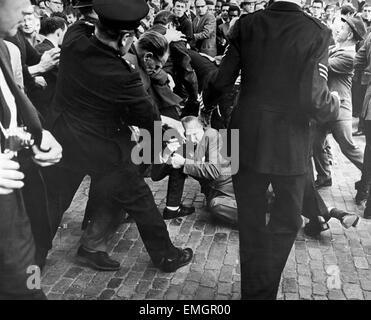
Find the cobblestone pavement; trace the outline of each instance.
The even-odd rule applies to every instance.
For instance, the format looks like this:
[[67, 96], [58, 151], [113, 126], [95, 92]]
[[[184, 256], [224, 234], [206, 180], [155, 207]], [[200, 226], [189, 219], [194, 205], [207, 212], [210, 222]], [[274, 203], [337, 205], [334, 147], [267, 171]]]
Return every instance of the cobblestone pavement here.
[[[63, 224], [54, 241], [54, 247], [48, 258], [48, 262], [43, 274], [42, 285], [49, 299], [119, 299], [202, 300], [206, 299], [225, 300], [240, 298], [240, 275], [238, 259], [238, 231], [215, 221], [203, 207], [204, 198], [197, 183], [191, 179], [187, 179], [184, 195], [185, 204], [193, 204], [196, 208], [196, 213], [186, 218], [167, 222], [169, 233], [176, 246], [193, 248], [195, 255], [192, 263], [174, 273], [166, 274], [153, 267], [140, 239], [134, 222], [123, 224], [114, 238], [111, 255], [122, 263], [122, 268], [117, 272], [98, 272], [78, 264], [75, 257], [81, 232], [80, 228], [88, 194], [89, 182], [87, 178], [82, 184], [71, 206], [64, 216]], [[330, 230], [323, 232], [318, 240], [304, 236], [301, 229], [285, 267], [278, 296], [279, 299], [295, 300], [300, 299], [330, 300], [347, 299], [371, 300], [371, 221], [362, 219], [358, 227], [345, 230], [338, 221], [330, 220]], [[355, 195], [354, 184], [360, 177], [360, 172], [341, 154], [338, 145], [332, 141], [335, 163], [333, 167], [333, 187], [320, 190], [328, 206], [334, 206], [363, 215], [362, 207], [357, 207], [353, 199]], [[166, 181], [155, 183], [148, 181], [161, 211], [164, 207], [167, 185]], [[356, 141], [360, 147], [364, 148], [364, 137], [357, 137]]]

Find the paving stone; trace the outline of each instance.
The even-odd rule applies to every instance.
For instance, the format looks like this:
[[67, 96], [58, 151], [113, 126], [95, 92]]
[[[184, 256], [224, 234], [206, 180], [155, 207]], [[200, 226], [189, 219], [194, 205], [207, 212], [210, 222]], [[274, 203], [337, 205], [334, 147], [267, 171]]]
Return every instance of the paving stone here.
[[340, 290], [330, 290], [328, 294], [328, 299], [331, 300], [346, 300], [346, 297], [345, 297], [343, 292]]
[[354, 263], [356, 268], [363, 269], [369, 269], [369, 265], [367, 259], [364, 257], [354, 257]]
[[65, 278], [63, 278], [57, 282], [52, 288], [51, 291], [54, 293], [64, 293], [69, 287], [72, 284], [73, 280], [71, 279]]
[[108, 290], [104, 290], [99, 297], [99, 300], [108, 300], [112, 298], [115, 294], [115, 291], [111, 289], [106, 289]]
[[345, 285], [344, 283], [343, 290], [345, 295], [347, 299], [356, 300], [362, 300], [363, 298], [362, 290], [361, 289], [360, 285], [356, 284], [352, 284], [346, 283]]
[[62, 276], [65, 278], [70, 278], [75, 279], [83, 270], [82, 268], [78, 267], [72, 267]]
[[151, 281], [145, 280], [140, 280], [138, 283], [138, 284], [135, 289], [135, 292], [138, 293], [144, 294], [148, 292], [151, 287], [152, 283]]
[[120, 278], [112, 278], [109, 282], [108, 281], [107, 288], [113, 289], [118, 288], [121, 284], [123, 280]]
[[305, 300], [311, 300], [312, 298], [312, 288], [307, 286], [299, 286], [299, 298]]
[[152, 287], [153, 289], [158, 290], [164, 291], [169, 287], [170, 283], [171, 282], [167, 279], [161, 278], [156, 278], [153, 280]]
[[197, 291], [195, 296], [195, 300], [214, 300], [215, 294], [215, 290], [213, 289], [201, 286], [200, 286]]

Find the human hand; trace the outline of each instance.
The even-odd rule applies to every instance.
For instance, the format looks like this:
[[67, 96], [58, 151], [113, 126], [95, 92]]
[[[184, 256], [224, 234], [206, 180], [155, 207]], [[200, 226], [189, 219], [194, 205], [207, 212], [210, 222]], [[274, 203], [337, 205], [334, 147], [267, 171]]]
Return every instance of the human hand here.
[[60, 50], [59, 48], [55, 48], [48, 51], [44, 52], [39, 63], [39, 66], [42, 74], [52, 69], [53, 67], [58, 66], [59, 62], [60, 54]]
[[33, 146], [32, 149], [34, 153], [33, 161], [36, 163], [42, 167], [46, 167], [51, 166], [57, 163], [61, 160], [62, 156], [62, 147], [55, 139], [49, 131], [44, 130], [40, 148], [46, 151], [41, 151], [37, 146]]
[[176, 138], [174, 138], [167, 141], [167, 145], [163, 152], [162, 159], [163, 163], [167, 163], [171, 155], [179, 149], [181, 145], [179, 142], [180, 141]]
[[337, 98], [337, 99], [339, 102], [340, 104], [341, 100], [341, 99], [338, 92], [336, 91], [331, 91], [332, 96]]
[[175, 83], [172, 76], [169, 74], [168, 75], [168, 80], [169, 80], [168, 84], [171, 90], [172, 90], [172, 92], [175, 87]]
[[171, 165], [172, 165], [174, 169], [178, 169], [184, 166], [185, 164], [185, 158], [180, 155], [176, 153], [174, 153], [171, 158]]
[[34, 76], [35, 83], [37, 86], [43, 89], [45, 89], [47, 87], [47, 83], [44, 77], [40, 76], [36, 76], [35, 78]]
[[11, 160], [14, 155], [13, 151], [5, 154], [0, 153], [0, 195], [6, 195], [12, 193], [16, 189], [21, 189], [24, 185], [23, 181], [24, 177], [23, 173], [19, 171], [20, 167], [19, 163], [15, 161]]
[[177, 30], [171, 29], [167, 29], [166, 34], [164, 35], [168, 43], [180, 41], [187, 41], [186, 36], [181, 32]]

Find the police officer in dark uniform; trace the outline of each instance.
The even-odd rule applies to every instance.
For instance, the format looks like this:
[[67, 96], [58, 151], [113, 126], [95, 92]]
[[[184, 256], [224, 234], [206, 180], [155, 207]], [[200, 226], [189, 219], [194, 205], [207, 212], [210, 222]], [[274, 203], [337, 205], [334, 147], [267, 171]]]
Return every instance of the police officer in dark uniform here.
[[56, 169], [45, 171], [49, 197], [53, 230], [57, 230], [64, 211], [68, 208], [76, 191], [85, 175], [90, 175], [91, 179], [89, 198], [89, 206], [90, 220], [81, 239], [81, 245], [78, 250], [78, 258], [97, 270], [117, 270], [120, 266], [118, 262], [111, 259], [107, 253], [108, 244], [122, 217], [122, 209], [129, 213], [135, 221], [145, 246], [154, 264], [166, 272], [173, 271], [191, 261], [193, 254], [191, 249], [179, 249], [173, 246], [165, 224], [156, 205], [151, 191], [131, 159], [131, 152], [135, 144], [131, 140], [130, 125], [153, 131], [154, 121], [160, 120], [159, 112], [144, 89], [138, 71], [123, 58], [133, 42], [134, 31], [139, 25], [140, 20], [148, 14], [148, 6], [144, 0], [96, 0], [92, 2], [99, 17], [96, 29], [89, 23], [76, 23], [70, 27], [69, 36], [62, 47], [59, 74], [55, 98], [48, 122], [50, 127], [65, 148], [64, 159]]
[[[240, 235], [241, 281], [242, 299], [275, 299], [283, 269], [298, 231], [302, 224], [301, 216], [303, 196], [310, 152], [310, 120], [327, 121], [336, 117], [338, 113], [339, 101], [338, 96], [329, 92], [327, 85], [328, 46], [332, 32], [320, 22], [304, 13], [300, 7], [300, 0], [277, 1], [265, 10], [241, 17], [236, 23], [230, 39], [230, 45], [221, 63], [217, 76], [211, 83], [204, 97], [206, 105], [213, 105], [213, 101], [222, 93], [230, 90], [241, 70], [241, 90], [237, 107], [233, 111], [229, 128], [239, 129], [240, 136], [239, 147], [239, 171], [233, 178], [238, 208], [238, 219]], [[276, 196], [276, 200], [270, 213], [270, 220], [266, 224], [266, 190], [271, 182]]]

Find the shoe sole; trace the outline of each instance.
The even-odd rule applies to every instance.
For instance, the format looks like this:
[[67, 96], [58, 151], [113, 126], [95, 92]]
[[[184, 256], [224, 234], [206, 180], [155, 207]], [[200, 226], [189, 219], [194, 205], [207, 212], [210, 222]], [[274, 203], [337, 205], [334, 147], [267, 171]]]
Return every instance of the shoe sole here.
[[90, 267], [96, 270], [101, 271], [116, 271], [120, 270], [121, 266], [117, 267], [102, 267], [98, 265], [90, 260], [86, 258], [81, 256], [77, 256], [76, 258], [79, 263], [80, 261], [80, 263]]
[[351, 215], [348, 217], [344, 217], [341, 223], [343, 226], [343, 227], [347, 229], [351, 227], [355, 227], [357, 226], [359, 222], [359, 217], [357, 216]]

